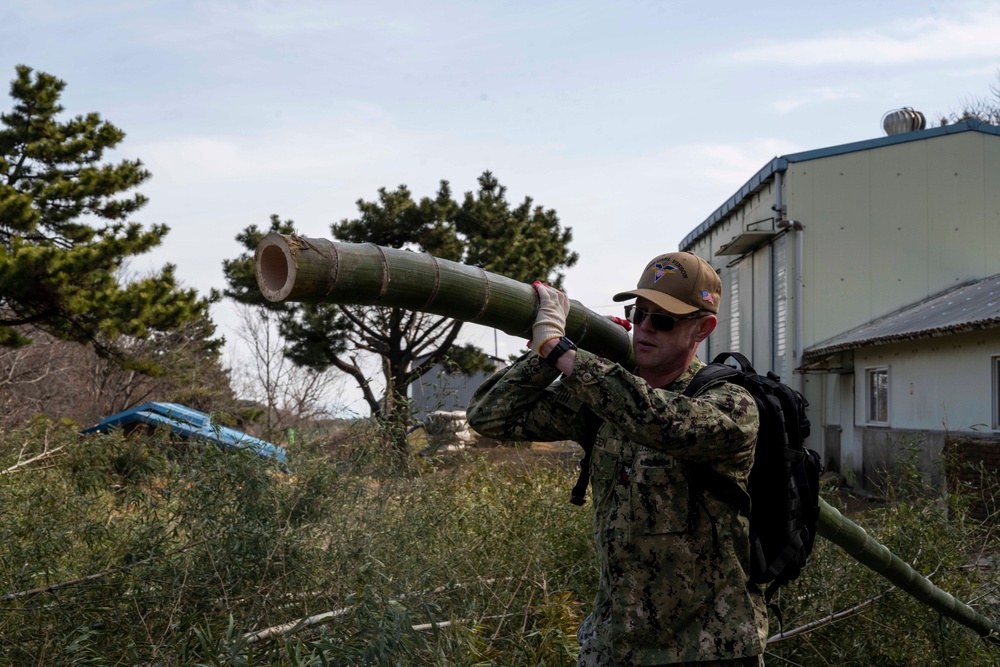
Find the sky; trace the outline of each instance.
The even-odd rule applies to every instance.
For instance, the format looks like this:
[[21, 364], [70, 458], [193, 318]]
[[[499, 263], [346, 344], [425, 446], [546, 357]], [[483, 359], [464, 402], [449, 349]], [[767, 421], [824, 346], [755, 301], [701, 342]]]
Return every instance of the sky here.
[[[159, 248], [133, 265], [138, 271], [175, 263], [179, 280], [201, 292], [225, 287], [221, 262], [242, 252], [234, 237], [251, 222], [266, 228], [271, 213], [294, 221], [304, 235], [330, 238], [330, 223], [357, 216], [357, 199], [374, 200], [379, 189], [407, 185], [417, 198], [434, 195], [441, 180], [448, 180], [456, 195], [476, 189], [476, 178], [486, 169], [498, 176], [514, 206], [529, 196], [574, 231], [571, 246], [581, 257], [563, 282], [568, 294], [601, 314], [620, 314], [610, 295], [633, 286], [649, 258], [672, 249], [774, 156], [881, 137], [885, 112], [908, 106], [926, 114], [930, 125], [974, 99], [989, 98], [1000, 71], [1000, 2], [742, 2], [684, 3], [665, 0], [439, 1], [0, 0], [0, 75], [13, 80], [15, 65], [24, 64], [64, 79], [66, 117], [96, 111], [128, 135], [111, 159], [140, 159], [154, 176], [139, 189], [151, 200], [134, 220], [169, 225], [171, 231]], [[502, 357], [523, 348], [524, 342], [473, 327], [465, 338]], [[233, 342], [238, 321], [229, 303], [212, 310], [221, 333]], [[340, 401], [348, 411], [367, 411], [348, 388]]]

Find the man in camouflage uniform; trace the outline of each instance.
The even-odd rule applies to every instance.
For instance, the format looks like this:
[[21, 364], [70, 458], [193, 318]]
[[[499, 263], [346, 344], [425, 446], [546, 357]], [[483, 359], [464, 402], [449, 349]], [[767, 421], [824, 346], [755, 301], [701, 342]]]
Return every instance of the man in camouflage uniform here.
[[751, 396], [731, 382], [711, 386], [692, 399], [682, 392], [704, 363], [696, 358], [697, 347], [716, 326], [721, 287], [719, 277], [707, 262], [689, 253], [676, 252], [658, 256], [644, 269], [636, 289], [616, 294], [614, 300], [638, 299], [627, 311], [634, 326], [633, 343], [637, 373], [576, 347], [564, 335], [569, 302], [565, 294], [539, 282], [535, 284], [540, 303], [528, 352], [509, 368], [494, 375], [478, 390], [468, 411], [470, 424], [481, 434], [496, 438], [543, 441], [568, 440], [593, 444], [589, 469], [595, 514], [593, 527], [599, 561], [599, 583], [593, 610], [579, 629], [580, 667], [623, 667], [633, 665], [762, 665], [768, 620], [761, 590], [748, 582], [749, 556], [748, 521], [737, 509], [698, 487], [685, 462], [705, 462], [746, 489], [758, 426], [758, 412]]

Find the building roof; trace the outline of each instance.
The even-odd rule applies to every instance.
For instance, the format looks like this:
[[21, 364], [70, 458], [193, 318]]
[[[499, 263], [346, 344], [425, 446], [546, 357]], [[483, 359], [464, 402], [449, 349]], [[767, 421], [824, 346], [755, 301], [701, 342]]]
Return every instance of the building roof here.
[[272, 457], [281, 462], [286, 462], [286, 453], [283, 448], [234, 429], [213, 422], [210, 415], [176, 403], [156, 402], [149, 402], [104, 418], [98, 424], [83, 431], [82, 434], [105, 432], [117, 427], [127, 429], [143, 424], [154, 428], [160, 425], [166, 426], [181, 437], [216, 443], [225, 448], [250, 448], [263, 458]]
[[681, 250], [687, 250], [745, 200], [778, 172], [784, 172], [790, 164], [910, 142], [972, 131], [1000, 136], [1000, 127], [987, 124], [971, 119], [951, 125], [883, 137], [791, 154], [774, 158], [766, 164], [733, 195], [682, 240], [679, 246]]
[[992, 276], [952, 289], [820, 343], [804, 351], [804, 358], [815, 358], [841, 351], [855, 348], [929, 338], [966, 332], [1000, 327], [1000, 273]]

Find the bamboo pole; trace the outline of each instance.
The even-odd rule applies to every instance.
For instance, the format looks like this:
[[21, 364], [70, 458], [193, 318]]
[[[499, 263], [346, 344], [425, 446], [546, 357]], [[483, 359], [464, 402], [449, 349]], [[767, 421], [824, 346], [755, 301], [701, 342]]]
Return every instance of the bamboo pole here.
[[[419, 253], [366, 244], [337, 243], [328, 240], [269, 234], [259, 243], [255, 257], [255, 271], [262, 294], [271, 301], [393, 306], [455, 318], [496, 328], [511, 335], [529, 338], [538, 302], [532, 286], [477, 268]], [[932, 609], [993, 641], [1000, 639], [1000, 627], [941, 589], [896, 556], [822, 499], [817, 533], [846, 551], [849, 555]], [[629, 367], [635, 366], [630, 336], [618, 325], [573, 300], [567, 324], [567, 334], [579, 347]]]
[[[269, 301], [318, 302], [338, 304], [391, 306], [449, 317], [498, 329], [510, 335], [530, 339], [537, 306], [537, 298], [531, 286], [482, 269], [420, 253], [368, 244], [335, 243], [329, 240], [272, 234], [261, 240], [255, 254], [255, 272], [261, 292]], [[566, 328], [567, 334], [578, 346], [625, 365], [634, 366], [630, 337], [623, 328], [572, 299]]]
[[994, 643], [1000, 643], [1000, 626], [933, 584], [930, 580], [896, 556], [886, 547], [870, 536], [864, 529], [845, 517], [820, 497], [820, 514], [817, 533], [835, 544], [853, 558], [876, 573], [884, 577], [922, 603], [937, 612], [975, 631], [982, 637]]

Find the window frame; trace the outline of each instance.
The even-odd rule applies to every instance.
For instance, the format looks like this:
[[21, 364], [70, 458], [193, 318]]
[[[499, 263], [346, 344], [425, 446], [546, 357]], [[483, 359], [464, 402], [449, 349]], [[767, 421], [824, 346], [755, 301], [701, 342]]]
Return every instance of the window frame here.
[[786, 368], [789, 327], [788, 317], [789, 313], [788, 284], [788, 235], [782, 235], [771, 244], [771, 274], [772, 292], [771, 296], [772, 312], [772, 370], [780, 377], [791, 377]]
[[[889, 426], [891, 417], [890, 408], [890, 371], [888, 365], [865, 367], [865, 384], [864, 388], [865, 406], [865, 416], [866, 424], [873, 426]], [[884, 375], [884, 420], [877, 419], [877, 415], [872, 413], [878, 411], [876, 391], [878, 390], [873, 382], [878, 375]]]
[[1000, 431], [1000, 355], [993, 355], [991, 358], [991, 372], [992, 380], [991, 393], [992, 415], [992, 431]]

